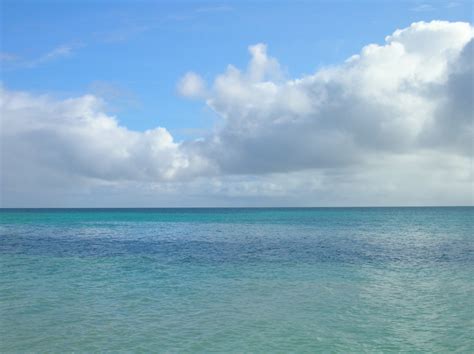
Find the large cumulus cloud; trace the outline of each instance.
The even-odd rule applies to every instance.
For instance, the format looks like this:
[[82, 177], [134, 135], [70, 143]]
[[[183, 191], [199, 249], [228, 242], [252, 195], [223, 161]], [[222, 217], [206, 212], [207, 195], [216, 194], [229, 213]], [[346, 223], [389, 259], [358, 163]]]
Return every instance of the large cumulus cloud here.
[[4, 177], [16, 178], [21, 172], [34, 173], [34, 166], [44, 170], [59, 171], [66, 175], [109, 181], [126, 180], [156, 181], [186, 178], [196, 173], [201, 173], [207, 162], [193, 153], [183, 151], [166, 129], [160, 127], [142, 132], [133, 131], [119, 125], [115, 118], [104, 113], [104, 104], [99, 98], [89, 95], [71, 99], [59, 100], [46, 96], [36, 96], [31, 94], [1, 89], [2, 126], [1, 133], [1, 154], [2, 169]]
[[[47, 204], [45, 198], [61, 199], [69, 195], [71, 203], [107, 205], [118, 203], [126, 205], [199, 205], [274, 204], [287, 205], [424, 204], [472, 204], [473, 80], [473, 29], [470, 24], [433, 21], [415, 23], [386, 37], [383, 45], [370, 44], [341, 64], [319, 70], [313, 74], [294, 79], [286, 77], [277, 60], [268, 55], [266, 44], [257, 44], [249, 47], [251, 58], [247, 68], [241, 70], [231, 65], [207, 85], [198, 74], [189, 72], [178, 83], [178, 91], [184, 96], [201, 100], [220, 117], [217, 125], [203, 140], [176, 142], [164, 127], [141, 132], [130, 130], [106, 113], [101, 98], [90, 95], [67, 100], [1, 89], [1, 177], [2, 205]], [[83, 198], [88, 193], [95, 196], [91, 199]]]
[[297, 79], [283, 80], [277, 60], [268, 56], [266, 46], [262, 44], [248, 47], [252, 57], [247, 69], [243, 72], [232, 66], [216, 78], [206, 97], [206, 102], [224, 121], [212, 139], [199, 144], [204, 154], [214, 158], [225, 173], [264, 173], [339, 166], [358, 163], [371, 157], [373, 152], [408, 153], [421, 149], [454, 149], [468, 154], [472, 141], [472, 45], [473, 29], [469, 24], [434, 21], [429, 23], [421, 22], [387, 36], [383, 45], [372, 44], [363, 48], [360, 54], [352, 56], [344, 64], [320, 70], [314, 74]]

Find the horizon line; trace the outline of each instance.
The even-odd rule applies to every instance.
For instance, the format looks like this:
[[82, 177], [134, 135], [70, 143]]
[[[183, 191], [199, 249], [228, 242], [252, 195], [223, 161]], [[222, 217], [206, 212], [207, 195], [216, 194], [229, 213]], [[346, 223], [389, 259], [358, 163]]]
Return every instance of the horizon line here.
[[421, 208], [472, 208], [474, 205], [400, 205], [372, 206], [366, 205], [368, 206], [234, 206], [192, 206], [188, 207], [184, 206], [172, 207], [149, 207], [151, 206], [143, 207], [0, 207], [0, 210], [18, 210], [33, 209], [37, 210], [58, 209], [82, 209], [86, 210], [112, 209], [118, 210], [131, 209], [310, 209], [341, 208], [339, 209], [348, 208]]

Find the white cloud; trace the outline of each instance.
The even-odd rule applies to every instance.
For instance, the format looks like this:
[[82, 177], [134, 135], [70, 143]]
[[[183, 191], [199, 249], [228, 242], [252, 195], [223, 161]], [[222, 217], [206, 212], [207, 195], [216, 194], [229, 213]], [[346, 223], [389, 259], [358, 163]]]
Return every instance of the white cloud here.
[[437, 9], [430, 4], [420, 4], [410, 9], [411, 11], [418, 12], [435, 11], [433, 10]]
[[200, 13], [220, 12], [225, 12], [232, 11], [235, 9], [234, 8], [230, 6], [225, 4], [223, 4], [219, 5], [206, 7], [200, 7], [195, 10], [195, 12]]
[[56, 60], [60, 58], [63, 58], [71, 56], [73, 52], [73, 47], [68, 45], [61, 45], [46, 53], [36, 59], [31, 60], [25, 63], [24, 66], [32, 68], [45, 63]]
[[5, 63], [17, 61], [19, 59], [18, 56], [17, 56], [13, 54], [4, 52], [0, 52], [0, 63]]
[[83, 178], [110, 181], [130, 180], [155, 181], [185, 178], [200, 170], [205, 161], [191, 152], [185, 153], [165, 128], [160, 127], [142, 132], [133, 131], [119, 125], [115, 118], [103, 113], [103, 101], [91, 95], [65, 100], [56, 100], [47, 96], [39, 96], [18, 92], [12, 92], [2, 89], [1, 96], [2, 128], [1, 132], [2, 144], [2, 153], [1, 157], [3, 176], [15, 183], [15, 179], [24, 172], [35, 173], [35, 168], [39, 166], [42, 170], [59, 171], [65, 175]]
[[[205, 101], [224, 121], [213, 138], [198, 144], [205, 155], [217, 161], [225, 173], [265, 173], [341, 166], [370, 160], [372, 153], [410, 153], [422, 149], [434, 149], [434, 144], [427, 144], [427, 130], [437, 131], [440, 120], [448, 119], [453, 129], [468, 118], [457, 119], [462, 116], [472, 117], [468, 102], [461, 108], [450, 101], [460, 98], [449, 93], [455, 88], [447, 88], [462, 60], [468, 63], [473, 53], [462, 51], [473, 38], [473, 29], [469, 24], [434, 21], [416, 23], [387, 37], [384, 45], [371, 44], [363, 48], [360, 54], [352, 57], [342, 65], [323, 69], [311, 75], [291, 80], [282, 80], [277, 60], [267, 56], [264, 44], [250, 47], [252, 57], [247, 71], [243, 72], [232, 66], [216, 78]], [[460, 144], [458, 151], [468, 151], [472, 130], [468, 129], [462, 142], [447, 136], [435, 148], [443, 150]], [[472, 66], [463, 65], [467, 68], [459, 76], [464, 79], [466, 91], [462, 98], [473, 94], [469, 79], [472, 75]], [[437, 118], [439, 111], [443, 111], [443, 119]]]
[[192, 98], [201, 98], [206, 96], [206, 89], [204, 80], [198, 75], [192, 72], [187, 72], [183, 77], [178, 83], [177, 87], [178, 93], [185, 97]]
[[73, 45], [61, 45], [35, 58], [28, 59], [26, 58], [22, 58], [14, 54], [8, 53], [0, 53], [0, 61], [4, 64], [6, 68], [11, 69], [25, 68], [29, 69], [34, 68], [47, 63], [72, 56], [76, 48], [83, 46], [83, 44], [75, 44]]
[[386, 37], [384, 45], [369, 44], [341, 65], [324, 68], [310, 75], [295, 79], [285, 78], [277, 60], [269, 56], [265, 44], [250, 46], [251, 59], [246, 70], [241, 70], [231, 65], [208, 86], [198, 74], [188, 72], [178, 84], [178, 92], [186, 97], [201, 99], [221, 118], [214, 130], [198, 141], [175, 142], [166, 129], [158, 128], [143, 132], [132, 131], [120, 125], [115, 118], [105, 113], [101, 100], [91, 95], [65, 100], [61, 100], [3, 89], [1, 106], [2, 118], [1, 140], [2, 190], [5, 205], [36, 200], [42, 204], [55, 203], [44, 199], [44, 189], [76, 204], [109, 206], [118, 203], [130, 205], [398, 205], [473, 204], [472, 176], [473, 108], [473, 29], [469, 24], [435, 21], [415, 23]]
[[45, 61], [67, 56], [71, 55], [72, 51], [72, 46], [63, 45], [56, 48], [42, 56], [40, 59], [41, 60]]

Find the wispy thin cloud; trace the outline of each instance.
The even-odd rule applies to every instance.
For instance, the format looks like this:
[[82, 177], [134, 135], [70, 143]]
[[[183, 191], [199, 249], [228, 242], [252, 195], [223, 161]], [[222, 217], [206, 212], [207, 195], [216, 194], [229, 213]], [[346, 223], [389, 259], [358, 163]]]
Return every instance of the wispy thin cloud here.
[[234, 9], [234, 8], [228, 5], [223, 4], [221, 5], [212, 6], [206, 7], [201, 7], [196, 9], [195, 12], [199, 13], [214, 12], [222, 12], [233, 11]]
[[178, 14], [172, 14], [167, 17], [169, 20], [176, 21], [185, 21], [199, 18], [200, 16], [213, 13], [217, 13], [230, 12], [235, 10], [234, 8], [228, 5], [223, 4], [221, 5], [209, 6], [196, 8], [192, 13]]
[[16, 69], [35, 68], [42, 65], [72, 56], [77, 48], [84, 46], [84, 44], [65, 44], [56, 47], [49, 51], [35, 58], [23, 58], [17, 54], [11, 53], [0, 53], [0, 62], [3, 64], [4, 68], [11, 69]]
[[101, 99], [105, 100], [108, 110], [112, 112], [117, 112], [129, 107], [137, 109], [141, 108], [141, 103], [138, 99], [136, 95], [130, 90], [117, 83], [113, 82], [97, 80], [92, 82], [89, 86], [87, 91], [98, 97], [101, 97]]
[[116, 29], [103, 34], [99, 34], [104, 42], [109, 43], [124, 42], [136, 36], [154, 29], [158, 26], [152, 25], [144, 24], [146, 25], [134, 25]]
[[32, 67], [37, 66], [44, 63], [56, 60], [61, 58], [68, 57], [73, 54], [73, 47], [68, 45], [61, 45], [46, 53], [36, 59], [33, 60], [28, 63], [28, 66]]
[[421, 4], [409, 9], [412, 11], [417, 12], [421, 12], [434, 11], [436, 8], [430, 4]]
[[99, 41], [107, 43], [124, 42], [142, 34], [157, 29], [162, 25], [169, 21], [174, 22], [190, 21], [211, 13], [220, 13], [234, 11], [234, 8], [226, 4], [218, 4], [213, 6], [204, 6], [196, 8], [193, 10], [180, 13], [171, 13], [164, 16], [156, 18], [153, 22], [143, 23], [134, 23], [133, 21], [125, 19], [125, 24], [120, 27], [104, 32], [97, 32], [94, 34], [98, 36]]
[[183, 15], [177, 14], [167, 15], [167, 19], [173, 21], [183, 21], [190, 20], [196, 17], [194, 15], [184, 14]]
[[459, 2], [448, 2], [445, 6], [445, 8], [453, 8], [457, 7], [461, 5]]
[[0, 54], [0, 63], [9, 63], [14, 62], [20, 59], [19, 58], [17, 55], [15, 55], [10, 53], [2, 52]]

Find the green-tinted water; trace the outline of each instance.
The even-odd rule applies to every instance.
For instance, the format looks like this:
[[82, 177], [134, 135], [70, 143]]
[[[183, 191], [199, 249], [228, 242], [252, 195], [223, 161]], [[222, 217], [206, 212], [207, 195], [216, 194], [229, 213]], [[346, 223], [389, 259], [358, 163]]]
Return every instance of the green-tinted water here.
[[91, 351], [121, 350], [126, 351], [206, 352], [213, 351], [254, 352], [387, 351], [474, 352], [473, 247], [474, 208], [377, 208], [368, 209], [214, 209], [1, 211], [0, 216], [0, 352]]

